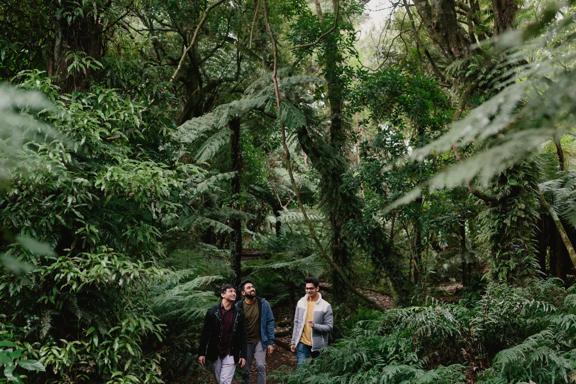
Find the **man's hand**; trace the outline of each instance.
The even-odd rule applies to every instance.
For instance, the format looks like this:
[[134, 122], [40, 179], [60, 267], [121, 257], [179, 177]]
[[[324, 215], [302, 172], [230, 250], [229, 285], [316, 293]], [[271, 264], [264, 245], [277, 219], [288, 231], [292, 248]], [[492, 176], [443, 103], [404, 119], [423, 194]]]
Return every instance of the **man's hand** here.
[[205, 366], [205, 356], [199, 356], [198, 359], [198, 361], [201, 366]]
[[274, 351], [274, 346], [272, 345], [268, 345], [267, 348], [267, 354], [268, 356], [272, 355], [272, 354]]
[[290, 348], [291, 352], [294, 353], [296, 352], [296, 346], [292, 344], [291, 343]]
[[240, 368], [243, 368], [246, 363], [246, 360], [244, 358], [240, 358], [239, 360], [239, 364]]
[[312, 328], [314, 327], [314, 321], [308, 321], [309, 326]]

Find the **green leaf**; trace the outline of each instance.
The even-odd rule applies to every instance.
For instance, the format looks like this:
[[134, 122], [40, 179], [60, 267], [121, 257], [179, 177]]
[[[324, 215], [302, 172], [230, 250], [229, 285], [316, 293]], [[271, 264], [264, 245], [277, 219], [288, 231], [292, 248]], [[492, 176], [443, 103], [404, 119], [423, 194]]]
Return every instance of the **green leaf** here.
[[15, 367], [14, 365], [6, 365], [4, 369], [4, 375], [8, 381], [13, 382], [20, 382], [20, 380], [15, 376], [13, 374]]
[[17, 242], [19, 243], [29, 251], [34, 254], [38, 255], [49, 256], [55, 256], [53, 249], [47, 244], [36, 240], [28, 236], [24, 235], [17, 236]]
[[18, 361], [18, 365], [23, 368], [29, 371], [44, 372], [45, 368], [43, 364], [39, 361], [35, 360], [20, 360], [22, 361]]

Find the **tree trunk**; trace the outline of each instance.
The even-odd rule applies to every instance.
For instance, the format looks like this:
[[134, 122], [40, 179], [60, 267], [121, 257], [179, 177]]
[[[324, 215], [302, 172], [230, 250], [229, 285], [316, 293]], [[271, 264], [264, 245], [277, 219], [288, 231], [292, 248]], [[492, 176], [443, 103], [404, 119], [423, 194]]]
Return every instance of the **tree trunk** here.
[[[232, 170], [235, 174], [231, 181], [232, 193], [236, 201], [236, 208], [240, 209], [241, 180], [242, 170], [241, 145], [240, 138], [240, 118], [235, 118], [230, 121], [229, 126], [231, 133], [231, 160]], [[232, 253], [233, 268], [235, 275], [235, 281], [236, 287], [240, 285], [242, 277], [241, 263], [242, 245], [242, 223], [240, 217], [233, 217], [231, 221], [231, 226], [234, 232], [233, 238]]]
[[100, 60], [104, 54], [105, 49], [104, 36], [104, 27], [102, 22], [101, 15], [110, 5], [106, 5], [102, 8], [96, 8], [82, 16], [67, 17], [75, 14], [76, 9], [80, 6], [77, 1], [63, 0], [58, 13], [56, 36], [53, 43], [52, 54], [48, 61], [47, 66], [49, 75], [54, 76], [62, 90], [66, 92], [87, 88], [90, 77], [94, 75], [94, 70], [88, 67], [84, 70], [70, 69], [71, 59], [69, 55], [74, 55], [82, 60], [90, 60], [89, 58]]
[[494, 15], [494, 31], [496, 35], [500, 34], [512, 28], [515, 17], [518, 10], [518, 6], [516, 0], [492, 0], [492, 4]]
[[555, 136], [554, 137], [554, 142], [558, 159], [559, 165], [559, 171], [562, 172], [566, 170], [566, 164], [564, 152], [562, 148], [561, 141], [561, 137]]
[[464, 57], [469, 53], [470, 42], [466, 37], [465, 32], [458, 22], [457, 17], [455, 0], [437, 0], [429, 2], [428, 0], [413, 0], [422, 21], [428, 31], [430, 36], [436, 45], [440, 48], [442, 52], [448, 59], [455, 59]]
[[[340, 32], [337, 30], [326, 38], [324, 57], [325, 74], [330, 112], [330, 137], [329, 141], [330, 145], [341, 161], [334, 163], [340, 166], [328, 172], [325, 176], [329, 180], [326, 188], [330, 188], [331, 196], [326, 200], [329, 219], [332, 231], [331, 246], [332, 259], [346, 271], [350, 268], [350, 253], [344, 237], [343, 227], [355, 214], [345, 207], [351, 202], [347, 199], [348, 195], [344, 189], [342, 178], [348, 169], [347, 157], [345, 152], [347, 140], [342, 114], [343, 104], [343, 83], [341, 69], [343, 61], [342, 55], [339, 49], [336, 34]], [[334, 286], [343, 286], [340, 277], [337, 273], [333, 273], [333, 280]], [[339, 294], [341, 290], [336, 290], [335, 294]]]

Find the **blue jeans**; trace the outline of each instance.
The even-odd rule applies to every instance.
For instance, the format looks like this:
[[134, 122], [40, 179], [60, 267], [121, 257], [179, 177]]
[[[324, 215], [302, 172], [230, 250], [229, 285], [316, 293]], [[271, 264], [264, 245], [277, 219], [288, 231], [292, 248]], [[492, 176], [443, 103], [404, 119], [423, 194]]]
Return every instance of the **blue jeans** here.
[[307, 345], [300, 342], [297, 345], [296, 349], [296, 353], [297, 365], [298, 366], [302, 365], [308, 358], [313, 358], [317, 357], [319, 353], [317, 351], [313, 352], [312, 352], [311, 348], [313, 347]]
[[249, 380], [252, 363], [253, 360], [255, 360], [258, 374], [257, 384], [266, 384], [266, 351], [263, 347], [260, 341], [256, 344], [252, 343], [247, 343], [247, 349], [246, 364], [242, 372], [243, 383], [247, 384], [251, 381]]

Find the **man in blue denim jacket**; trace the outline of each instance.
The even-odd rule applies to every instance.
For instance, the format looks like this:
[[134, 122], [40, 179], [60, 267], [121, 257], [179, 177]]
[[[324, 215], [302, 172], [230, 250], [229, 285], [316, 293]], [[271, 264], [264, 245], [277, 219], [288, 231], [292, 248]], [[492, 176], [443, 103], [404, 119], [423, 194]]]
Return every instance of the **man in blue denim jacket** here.
[[246, 364], [242, 372], [244, 384], [248, 384], [252, 361], [255, 360], [258, 374], [257, 384], [266, 384], [266, 355], [270, 355], [274, 350], [275, 335], [274, 331], [275, 327], [275, 320], [269, 303], [263, 298], [257, 297], [254, 284], [250, 281], [244, 281], [239, 288], [244, 299], [236, 304], [237, 309], [244, 315], [244, 320], [246, 339]]

